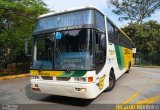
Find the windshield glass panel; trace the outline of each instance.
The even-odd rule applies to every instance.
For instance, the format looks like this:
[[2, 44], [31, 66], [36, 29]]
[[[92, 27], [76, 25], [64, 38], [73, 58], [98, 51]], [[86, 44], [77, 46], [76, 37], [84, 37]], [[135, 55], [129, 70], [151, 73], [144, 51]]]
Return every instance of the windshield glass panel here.
[[34, 50], [34, 54], [36, 57], [36, 59], [34, 59], [33, 68], [36, 69], [52, 69], [53, 65], [52, 63], [53, 61], [53, 53], [52, 55], [53, 51], [54, 43], [54, 39], [51, 35], [53, 34], [48, 34], [44, 35], [38, 36], [37, 37], [35, 41], [35, 44], [36, 48]]
[[42, 60], [40, 61], [45, 60], [49, 61], [53, 58], [51, 58], [51, 53], [52, 43], [51, 45], [52, 41], [48, 38], [44, 39], [37, 39], [37, 60]]
[[67, 31], [57, 32], [56, 35], [56, 50], [55, 65], [55, 69], [58, 70], [88, 70], [92, 69], [93, 60], [92, 49], [92, 37], [91, 30], [89, 29], [83, 29], [79, 30], [75, 30]]

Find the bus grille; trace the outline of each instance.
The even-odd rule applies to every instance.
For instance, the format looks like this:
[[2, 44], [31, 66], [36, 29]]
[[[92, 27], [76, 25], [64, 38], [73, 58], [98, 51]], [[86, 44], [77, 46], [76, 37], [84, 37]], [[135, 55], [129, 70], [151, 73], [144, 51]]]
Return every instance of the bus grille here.
[[53, 77], [47, 76], [42, 76], [40, 77], [44, 80], [53, 80]]
[[57, 81], [69, 81], [70, 79], [70, 77], [56, 77]]

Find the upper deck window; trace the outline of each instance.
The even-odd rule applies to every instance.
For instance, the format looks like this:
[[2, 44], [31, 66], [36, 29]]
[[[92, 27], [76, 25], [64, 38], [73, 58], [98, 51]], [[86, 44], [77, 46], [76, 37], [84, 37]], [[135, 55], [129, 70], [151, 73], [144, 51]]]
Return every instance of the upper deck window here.
[[100, 12], [96, 11], [95, 15], [96, 19], [96, 26], [102, 30], [104, 31], [105, 29], [105, 23], [104, 14], [103, 16]]
[[70, 26], [78, 25], [87, 24], [94, 24], [94, 22], [93, 11], [91, 10], [84, 10], [80, 11], [77, 11], [63, 14], [52, 16], [47, 17], [43, 18], [40, 18], [37, 23], [37, 25], [35, 31], [38, 32], [36, 31], [41, 31], [50, 29], [63, 27]]

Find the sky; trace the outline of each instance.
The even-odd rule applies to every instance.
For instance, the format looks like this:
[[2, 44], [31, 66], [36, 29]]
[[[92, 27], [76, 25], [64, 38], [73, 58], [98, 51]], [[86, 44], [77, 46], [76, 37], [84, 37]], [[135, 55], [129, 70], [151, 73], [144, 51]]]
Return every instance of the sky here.
[[[112, 11], [113, 7], [110, 3], [109, 5], [109, 2], [105, 2], [108, 0], [43, 0], [48, 6], [49, 9], [57, 11], [62, 11], [69, 8], [75, 8], [80, 7], [89, 6], [89, 5], [98, 7], [101, 11], [107, 15], [118, 27], [123, 27], [127, 25], [128, 23], [128, 21], [119, 21], [119, 16], [114, 14]], [[153, 13], [151, 17], [146, 19], [145, 21], [151, 20], [155, 20], [159, 22], [160, 24], [160, 11], [155, 12], [154, 15]]]

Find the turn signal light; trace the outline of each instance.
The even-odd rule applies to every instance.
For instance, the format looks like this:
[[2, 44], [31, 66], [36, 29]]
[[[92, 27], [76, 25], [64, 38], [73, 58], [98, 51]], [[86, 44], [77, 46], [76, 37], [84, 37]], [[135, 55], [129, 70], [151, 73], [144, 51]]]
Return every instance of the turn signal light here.
[[93, 82], [93, 77], [88, 77], [88, 82]]

